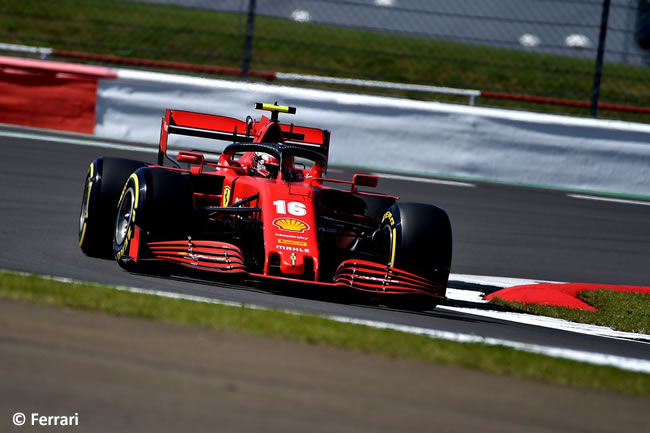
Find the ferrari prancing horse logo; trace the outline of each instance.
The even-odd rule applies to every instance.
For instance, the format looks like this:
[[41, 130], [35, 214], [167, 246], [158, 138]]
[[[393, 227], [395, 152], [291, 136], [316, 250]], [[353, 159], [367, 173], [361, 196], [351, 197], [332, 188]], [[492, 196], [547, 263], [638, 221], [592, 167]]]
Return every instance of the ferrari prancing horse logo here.
[[222, 207], [227, 207], [229, 204], [231, 192], [231, 188], [230, 186], [226, 186], [224, 189], [223, 193], [222, 202]]

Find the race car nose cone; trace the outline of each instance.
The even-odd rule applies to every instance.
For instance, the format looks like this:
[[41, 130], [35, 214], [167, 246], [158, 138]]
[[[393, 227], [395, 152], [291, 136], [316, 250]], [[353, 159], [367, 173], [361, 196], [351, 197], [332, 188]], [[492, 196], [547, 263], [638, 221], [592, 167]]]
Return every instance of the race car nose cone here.
[[280, 269], [281, 273], [285, 274], [296, 275], [303, 275], [305, 271], [305, 266], [304, 253], [294, 251], [290, 251], [291, 247], [287, 247], [288, 250], [282, 251], [279, 252], [280, 256]]

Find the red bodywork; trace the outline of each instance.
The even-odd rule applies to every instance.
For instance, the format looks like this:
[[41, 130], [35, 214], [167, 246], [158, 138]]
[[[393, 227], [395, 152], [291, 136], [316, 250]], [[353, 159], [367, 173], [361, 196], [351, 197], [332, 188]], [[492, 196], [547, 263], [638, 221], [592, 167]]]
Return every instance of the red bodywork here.
[[[216, 221], [232, 220], [236, 222], [255, 221], [261, 225], [263, 257], [256, 269], [251, 269], [242, 245], [211, 239], [191, 239], [147, 242], [147, 254], [131, 251], [134, 260], [151, 260], [172, 262], [183, 266], [210, 272], [236, 274], [257, 278], [284, 281], [298, 281], [302, 284], [351, 288], [367, 292], [391, 294], [415, 293], [444, 298], [446, 288], [444, 283], [434, 282], [420, 276], [374, 261], [344, 258], [325, 274], [321, 272], [321, 262], [334, 259], [326, 256], [332, 249], [323, 250], [320, 244], [318, 199], [325, 189], [333, 189], [323, 184], [332, 182], [350, 189], [336, 189], [342, 194], [360, 197], [384, 197], [395, 201], [397, 197], [358, 191], [359, 186], [373, 187], [377, 185], [377, 176], [355, 175], [352, 181], [325, 179], [330, 133], [322, 129], [278, 123], [276, 111], [270, 118], [263, 115], [259, 121], [248, 118], [246, 122], [229, 117], [167, 109], [162, 122], [158, 160], [158, 165], [163, 166], [166, 160], [174, 161], [167, 151], [169, 134], [176, 134], [232, 141], [216, 160], [208, 161], [205, 155], [199, 152], [179, 151], [175, 161], [189, 165], [188, 169], [164, 167], [173, 170], [185, 171], [195, 176], [218, 176], [224, 180], [219, 191], [194, 191], [194, 207], [204, 210]], [[250, 165], [255, 157], [255, 152], [247, 151], [246, 144], [240, 148], [238, 143], [272, 143], [307, 150], [308, 156], [318, 156], [311, 167], [296, 166], [295, 156], [283, 157], [278, 174], [270, 179], [253, 175]], [[334, 235], [336, 246], [345, 246], [354, 240], [354, 233], [343, 229]], [[363, 215], [347, 215], [346, 219], [352, 218], [360, 224], [377, 224], [377, 220]]]

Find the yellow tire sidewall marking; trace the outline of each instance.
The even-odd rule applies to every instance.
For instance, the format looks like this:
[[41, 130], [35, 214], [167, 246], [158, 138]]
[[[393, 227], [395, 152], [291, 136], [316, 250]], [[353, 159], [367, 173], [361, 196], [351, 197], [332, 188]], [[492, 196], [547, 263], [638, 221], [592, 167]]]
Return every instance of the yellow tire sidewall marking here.
[[395, 220], [391, 212], [387, 211], [384, 215], [382, 219], [382, 224], [388, 218], [392, 231], [392, 240], [391, 253], [391, 257], [389, 265], [390, 267], [394, 267], [395, 258], [396, 250], [396, 227]]
[[139, 180], [136, 173], [132, 173], [128, 180], [126, 182], [117, 205], [120, 206], [125, 195], [129, 185], [129, 182], [132, 178], [134, 185], [134, 200], [131, 219], [127, 233], [125, 238], [124, 243], [120, 249], [116, 254], [116, 259], [119, 260], [123, 257], [127, 250], [129, 249], [130, 241], [133, 235], [133, 227], [135, 223], [136, 213], [139, 203]]
[[84, 220], [80, 238], [79, 245], [81, 247], [85, 238], [85, 235], [87, 227], [88, 212], [89, 212], [90, 197], [93, 185], [94, 171], [94, 162], [90, 164], [90, 171], [88, 184], [87, 193], [86, 197], [84, 198], [85, 202], [85, 209]]

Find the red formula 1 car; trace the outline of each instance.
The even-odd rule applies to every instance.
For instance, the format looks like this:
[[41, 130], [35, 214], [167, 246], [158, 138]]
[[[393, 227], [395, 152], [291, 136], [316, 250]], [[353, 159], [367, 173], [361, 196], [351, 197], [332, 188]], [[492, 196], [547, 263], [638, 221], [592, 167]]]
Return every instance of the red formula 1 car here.
[[[83, 195], [79, 227], [79, 246], [89, 256], [112, 256], [127, 270], [145, 272], [151, 264], [172, 264], [206, 272], [205, 276], [217, 278], [223, 274], [235, 274], [251, 279], [297, 282], [306, 290], [312, 285], [334, 288], [350, 288], [417, 308], [427, 309], [444, 299], [450, 267], [452, 243], [450, 222], [445, 211], [432, 205], [398, 202], [398, 197], [359, 190], [377, 187], [377, 176], [356, 174], [351, 181], [326, 178], [330, 136], [329, 131], [279, 122], [278, 113], [295, 113], [295, 108], [268, 104], [256, 104], [256, 108], [272, 112], [270, 117], [243, 121], [228, 117], [167, 109], [162, 124], [157, 164], [102, 156], [91, 163]], [[208, 152], [179, 151], [174, 158], [168, 150], [168, 137], [172, 134], [230, 141], [218, 158], [210, 159]]]

